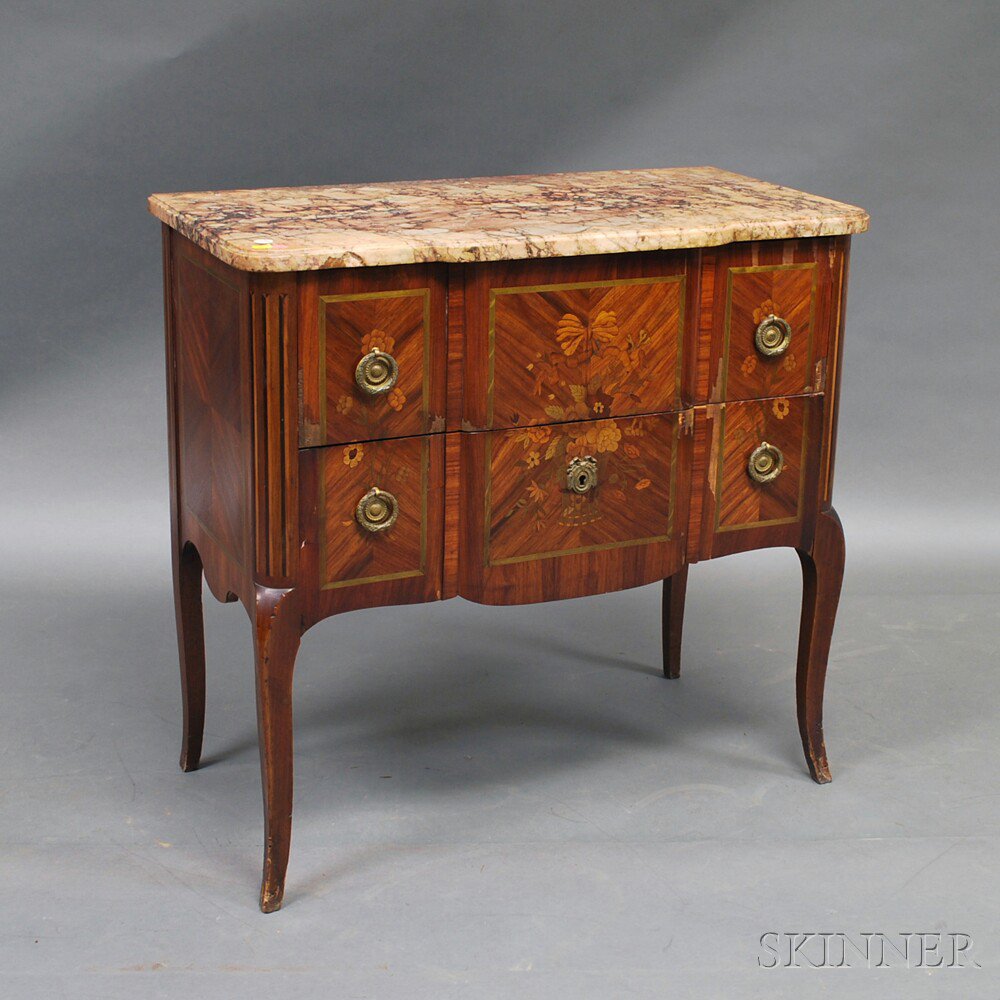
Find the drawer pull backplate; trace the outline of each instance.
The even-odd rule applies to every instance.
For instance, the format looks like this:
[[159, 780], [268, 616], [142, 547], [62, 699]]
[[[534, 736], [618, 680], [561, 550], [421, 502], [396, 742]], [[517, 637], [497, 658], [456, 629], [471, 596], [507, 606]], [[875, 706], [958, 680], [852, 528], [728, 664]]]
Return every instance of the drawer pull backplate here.
[[784, 465], [784, 458], [780, 449], [764, 440], [752, 453], [748, 462], [748, 472], [751, 478], [756, 482], [763, 485], [774, 481], [782, 472]]
[[790, 324], [785, 320], [771, 313], [761, 322], [756, 329], [754, 341], [756, 350], [764, 357], [773, 357], [783, 355], [788, 349], [791, 342], [792, 332]]
[[390, 529], [398, 517], [398, 504], [395, 495], [373, 486], [362, 498], [356, 507], [355, 516], [361, 527], [371, 532], [378, 532]]
[[363, 392], [370, 396], [377, 396], [382, 395], [392, 390], [398, 380], [399, 370], [397, 362], [391, 355], [376, 348], [361, 358], [356, 368], [355, 379], [358, 386]]

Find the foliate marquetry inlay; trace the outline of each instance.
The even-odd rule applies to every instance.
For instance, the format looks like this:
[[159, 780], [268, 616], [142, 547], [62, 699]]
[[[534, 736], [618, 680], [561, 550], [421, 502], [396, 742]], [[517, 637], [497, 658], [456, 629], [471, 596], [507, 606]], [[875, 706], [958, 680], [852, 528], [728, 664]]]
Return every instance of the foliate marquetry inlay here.
[[808, 396], [770, 400], [727, 403], [719, 409], [716, 479], [716, 530], [721, 532], [793, 523], [801, 519], [807, 467], [806, 456], [810, 433]]
[[684, 322], [685, 275], [491, 289], [489, 338], [491, 377], [488, 389], [487, 418], [496, 427], [601, 418], [671, 410], [679, 403]]
[[819, 389], [812, 383], [817, 298], [818, 270], [815, 262], [728, 268], [723, 343], [724, 373], [720, 399], [746, 399], [806, 393]]
[[257, 291], [252, 295], [254, 454], [257, 470], [255, 481], [254, 535], [257, 573], [275, 579], [287, 578], [294, 573], [298, 526], [297, 467], [297, 397], [295, 391], [297, 365], [292, 327], [292, 298], [286, 291]]
[[486, 453], [487, 474], [485, 560], [487, 566], [668, 540], [672, 533], [675, 457], [680, 420], [678, 413], [659, 416], [601, 420], [491, 432]]
[[392, 440], [374, 441], [321, 449], [318, 453], [319, 568], [321, 588], [336, 589], [423, 576], [427, 572], [429, 519], [441, 514], [429, 510], [430, 437], [415, 437]]
[[429, 404], [431, 336], [429, 287], [372, 292], [325, 295], [319, 297], [319, 387], [321, 440], [331, 442], [408, 436], [430, 432]]

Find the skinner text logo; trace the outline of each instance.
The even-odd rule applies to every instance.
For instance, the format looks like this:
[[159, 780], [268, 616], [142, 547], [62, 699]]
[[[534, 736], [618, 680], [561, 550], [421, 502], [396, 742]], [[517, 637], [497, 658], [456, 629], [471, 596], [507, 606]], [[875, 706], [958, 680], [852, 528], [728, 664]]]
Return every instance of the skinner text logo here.
[[789, 968], [906, 968], [914, 969], [980, 968], [972, 954], [973, 942], [971, 935], [959, 932], [936, 932], [899, 932], [892, 934], [880, 932], [863, 932], [852, 934], [841, 932], [767, 932], [761, 935], [758, 966], [766, 969]]

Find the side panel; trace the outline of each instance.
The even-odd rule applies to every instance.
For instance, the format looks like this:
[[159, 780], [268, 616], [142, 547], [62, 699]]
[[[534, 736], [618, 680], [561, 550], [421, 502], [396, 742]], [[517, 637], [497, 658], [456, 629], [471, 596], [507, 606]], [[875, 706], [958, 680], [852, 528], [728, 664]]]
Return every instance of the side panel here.
[[184, 238], [172, 232], [168, 241], [171, 308], [168, 315], [168, 361], [173, 377], [172, 414], [176, 447], [176, 485], [182, 540], [196, 543], [205, 566], [206, 578], [214, 593], [223, 600], [233, 593], [245, 598], [245, 578], [249, 575], [253, 559], [250, 540], [251, 418], [250, 412], [248, 287], [246, 277], [222, 264]]
[[833, 340], [829, 349], [828, 372], [826, 391], [828, 402], [824, 415], [823, 448], [820, 490], [820, 500], [823, 505], [830, 505], [832, 494], [836, 443], [837, 421], [841, 388], [841, 374], [850, 252], [850, 238], [845, 236], [842, 240], [843, 252], [840, 259], [841, 266], [838, 280], [834, 290], [836, 309], [832, 329]]

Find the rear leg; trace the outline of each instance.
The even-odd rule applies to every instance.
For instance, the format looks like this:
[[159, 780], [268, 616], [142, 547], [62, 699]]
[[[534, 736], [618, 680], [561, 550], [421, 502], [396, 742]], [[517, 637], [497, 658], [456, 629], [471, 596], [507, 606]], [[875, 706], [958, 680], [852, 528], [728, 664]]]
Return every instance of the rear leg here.
[[665, 677], [675, 679], [680, 677], [680, 658], [683, 621], [688, 573], [688, 566], [686, 564], [674, 574], [663, 581], [662, 604], [662, 624], [663, 668]]
[[194, 545], [188, 542], [175, 551], [173, 571], [176, 621], [180, 666], [183, 717], [180, 768], [186, 772], [195, 770], [199, 765], [202, 750], [205, 712], [205, 656], [202, 590], [203, 567], [201, 559]]

